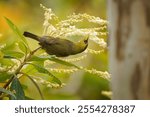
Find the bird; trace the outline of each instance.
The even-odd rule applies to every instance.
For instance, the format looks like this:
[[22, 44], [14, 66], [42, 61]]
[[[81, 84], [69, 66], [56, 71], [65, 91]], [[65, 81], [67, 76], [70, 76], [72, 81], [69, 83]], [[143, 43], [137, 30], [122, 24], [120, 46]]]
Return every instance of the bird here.
[[75, 55], [84, 51], [88, 46], [88, 42], [89, 36], [85, 37], [87, 38], [81, 39], [81, 40], [77, 42], [73, 42], [69, 40], [56, 37], [57, 38], [55, 38], [51, 36], [39, 36], [29, 32], [25, 31], [23, 34], [24, 36], [35, 40], [39, 42], [39, 44], [43, 50], [44, 49], [49, 55], [54, 55], [58, 57], [66, 57], [71, 55]]

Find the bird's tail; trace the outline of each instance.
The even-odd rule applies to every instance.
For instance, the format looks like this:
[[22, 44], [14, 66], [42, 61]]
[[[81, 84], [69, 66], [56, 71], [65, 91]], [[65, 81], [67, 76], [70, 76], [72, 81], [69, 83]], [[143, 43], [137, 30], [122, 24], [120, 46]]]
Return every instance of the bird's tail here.
[[38, 41], [40, 41], [40, 38], [42, 38], [38, 36], [29, 32], [26, 32], [26, 31], [22, 34], [26, 37], [28, 37], [34, 39]]

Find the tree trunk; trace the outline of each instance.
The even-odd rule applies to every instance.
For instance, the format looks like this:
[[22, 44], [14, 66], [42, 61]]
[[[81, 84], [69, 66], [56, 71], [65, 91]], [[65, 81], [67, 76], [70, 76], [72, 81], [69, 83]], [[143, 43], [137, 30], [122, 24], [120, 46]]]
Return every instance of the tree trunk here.
[[108, 0], [108, 12], [109, 30], [110, 38], [109, 36], [110, 44], [110, 55], [109, 53], [110, 61], [110, 71], [112, 79], [112, 85], [111, 83], [113, 94], [113, 99], [150, 99], [150, 0]]

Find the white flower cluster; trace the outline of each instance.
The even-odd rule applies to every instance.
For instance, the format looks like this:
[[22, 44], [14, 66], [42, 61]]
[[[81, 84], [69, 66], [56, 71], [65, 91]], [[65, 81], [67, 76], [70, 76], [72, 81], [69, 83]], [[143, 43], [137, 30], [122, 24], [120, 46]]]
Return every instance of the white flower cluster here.
[[[54, 14], [50, 8], [47, 8], [41, 4], [40, 5], [45, 11], [44, 15], [45, 19], [43, 24], [44, 28], [44, 33], [45, 35], [48, 31], [53, 32], [57, 31], [56, 30], [55, 26], [54, 26], [49, 22], [52, 20], [58, 20], [58, 17]], [[52, 34], [51, 33], [51, 35], [52, 35]]]
[[106, 25], [107, 23], [107, 21], [102, 19], [98, 17], [92, 16], [85, 13], [83, 14], [79, 14], [81, 13], [77, 14], [73, 13], [73, 15], [68, 16], [68, 20], [69, 18], [71, 21], [75, 21], [72, 23], [77, 22], [82, 22], [84, 20], [88, 20], [88, 22], [96, 23], [97, 24], [102, 25]]
[[63, 59], [63, 58], [61, 59], [67, 62], [74, 62], [82, 60], [86, 58], [88, 56], [86, 54], [75, 58], [71, 58]]
[[78, 69], [76, 68], [72, 69], [74, 68], [70, 69], [60, 69], [53, 68], [49, 69], [51, 72], [64, 73], [68, 74], [76, 72]]
[[[61, 20], [54, 14], [50, 8], [46, 8], [45, 6], [41, 5], [41, 6], [45, 11], [45, 15], [44, 13], [45, 19], [43, 24], [44, 28], [44, 35], [48, 35], [54, 37], [67, 38], [73, 36], [81, 36], [83, 37], [88, 35], [89, 36], [89, 40], [91, 40], [95, 42], [97, 44], [102, 48], [106, 48], [107, 46], [107, 45], [103, 38], [99, 38], [102, 36], [106, 36], [107, 34], [107, 32], [102, 30], [106, 30], [108, 21], [102, 19], [98, 17], [92, 16], [85, 13], [83, 14], [77, 14], [73, 13], [72, 15], [68, 16], [66, 20]], [[82, 23], [86, 22], [90, 24], [91, 23], [97, 24], [97, 27], [82, 28], [78, 28], [77, 25], [77, 24], [81, 22]]]
[[97, 75], [100, 77], [104, 78], [108, 80], [110, 80], [110, 75], [106, 70], [105, 72], [99, 71], [93, 68], [94, 69], [87, 69], [85, 68], [84, 70], [89, 73]]
[[[64, 20], [60, 20], [54, 13], [50, 8], [46, 8], [45, 6], [41, 5], [45, 12], [44, 17], [45, 15], [45, 19], [43, 24], [44, 30], [44, 35], [48, 35], [49, 36], [63, 38], [68, 39], [70, 37], [77, 36], [86, 37], [84, 36], [89, 36], [89, 40], [94, 42], [94, 43], [99, 45], [101, 47], [97, 50], [95, 50], [88, 47], [84, 53], [82, 56], [68, 59], [59, 58], [61, 59], [68, 62], [73, 62], [82, 60], [86, 58], [88, 56], [85, 53], [99, 54], [103, 52], [107, 47], [107, 45], [104, 39], [107, 35], [107, 26], [108, 22], [98, 17], [92, 16], [85, 13], [83, 14], [77, 14], [73, 13], [72, 15], [66, 16], [68, 17]], [[69, 74], [75, 72], [79, 70], [82, 70], [89, 73], [97, 75], [104, 78], [108, 80], [110, 79], [110, 75], [109, 73], [105, 71], [106, 72], [99, 71], [95, 69], [88, 69], [81, 66], [80, 65], [80, 69], [74, 69], [52, 68], [47, 66], [49, 71], [54, 72], [61, 73], [65, 73]], [[86, 29], [84, 26], [83, 28], [78, 26], [81, 23], [85, 24], [83, 23], [89, 24]], [[56, 63], [54, 62], [46, 61], [46, 65]], [[92, 26], [90, 25], [93, 24]]]
[[53, 88], [60, 88], [66, 84], [62, 83], [61, 87], [59, 84], [50, 82], [50, 81], [45, 80], [40, 77], [34, 76], [32, 76], [33, 80], [38, 83], [41, 84], [42, 84], [48, 87]]

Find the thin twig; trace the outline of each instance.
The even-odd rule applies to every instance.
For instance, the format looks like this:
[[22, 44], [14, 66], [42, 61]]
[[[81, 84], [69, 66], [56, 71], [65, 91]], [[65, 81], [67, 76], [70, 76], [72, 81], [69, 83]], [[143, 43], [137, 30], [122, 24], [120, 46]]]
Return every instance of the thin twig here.
[[21, 72], [19, 73], [22, 74], [28, 77], [33, 83], [36, 87], [40, 95], [42, 100], [44, 100], [44, 97], [41, 91], [39, 86], [38, 85], [33, 79], [32, 77], [25, 73]]
[[14, 74], [3, 87], [4, 88], [6, 89], [12, 81], [14, 78]]
[[[16, 75], [13, 75], [3, 87], [4, 88], [6, 89], [12, 81], [14, 78], [14, 76], [18, 76], [17, 75], [20, 71], [22, 68], [26, 63], [32, 56], [34, 53], [40, 49], [42, 48], [40, 47], [38, 47], [38, 48], [30, 52], [30, 54], [26, 57], [27, 58], [23, 60], [25, 61], [23, 61], [15, 72], [14, 74]], [[0, 93], [0, 95], [1, 95], [1, 94]]]

